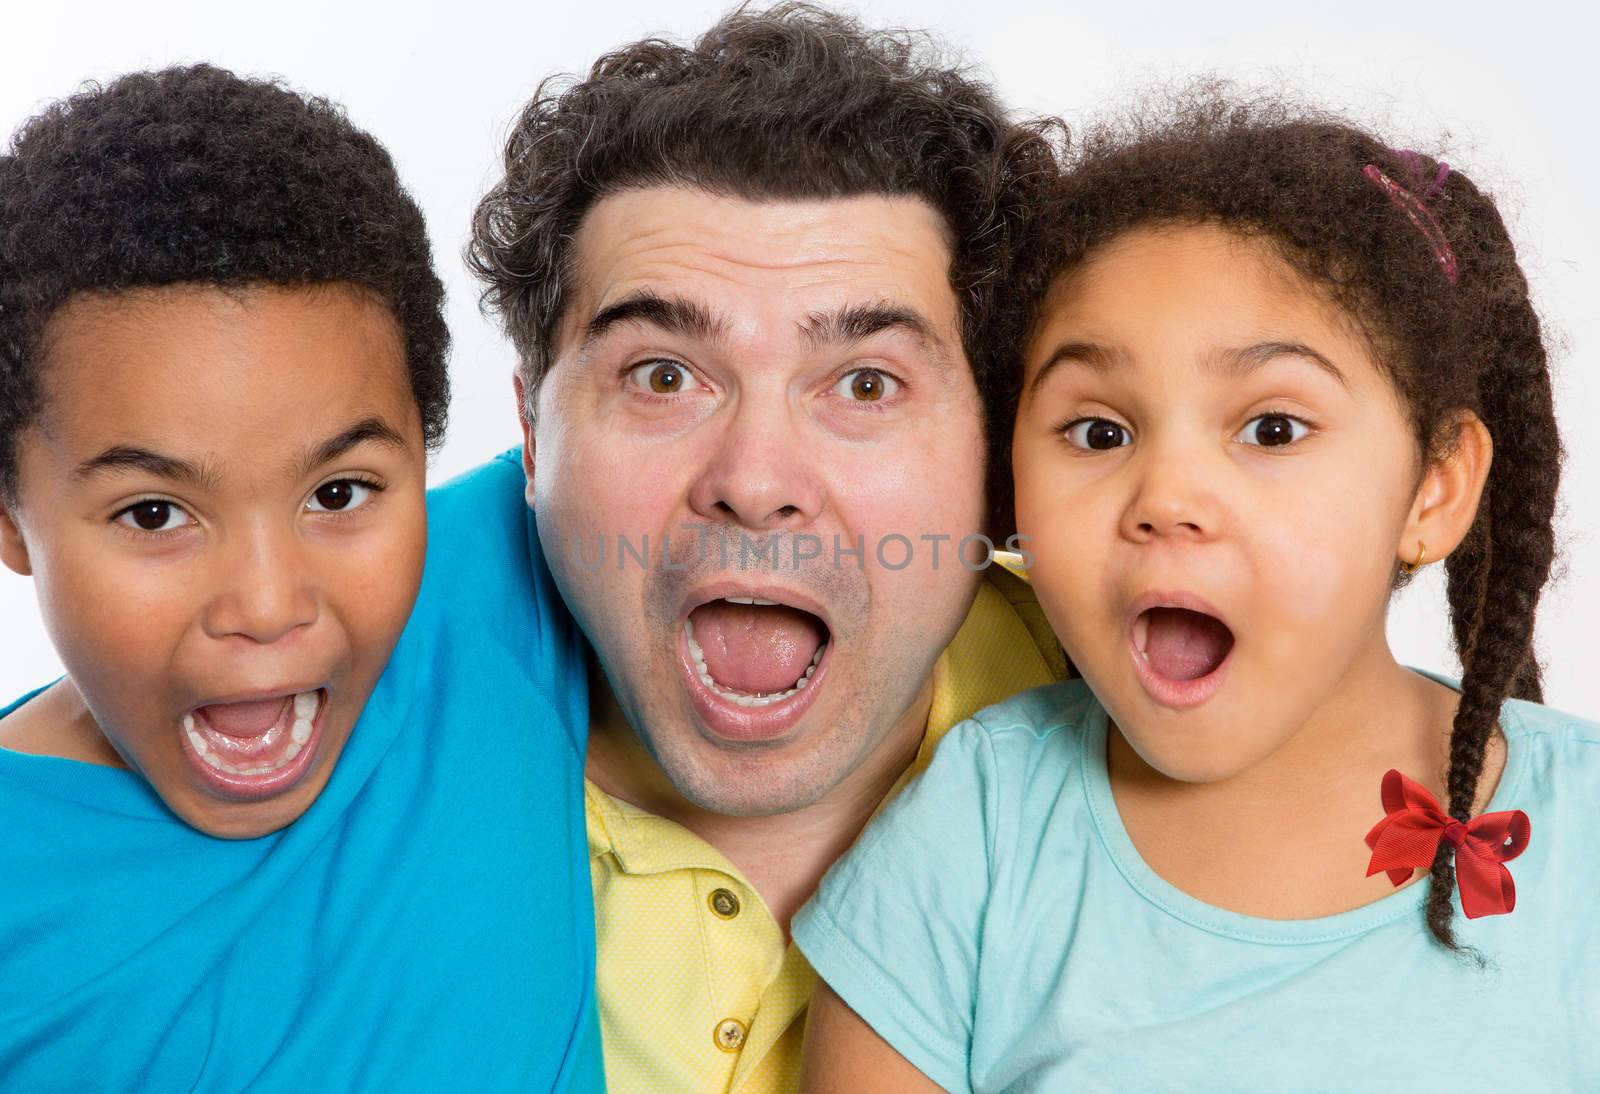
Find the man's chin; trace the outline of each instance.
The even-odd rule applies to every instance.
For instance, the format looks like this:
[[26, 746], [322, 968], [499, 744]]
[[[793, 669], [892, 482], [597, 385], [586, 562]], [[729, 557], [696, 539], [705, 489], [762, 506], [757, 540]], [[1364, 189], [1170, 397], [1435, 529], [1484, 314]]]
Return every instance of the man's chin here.
[[679, 794], [696, 808], [719, 815], [735, 817], [772, 816], [800, 811], [824, 799], [852, 769], [848, 759], [821, 756], [812, 748], [802, 746], [800, 739], [762, 748], [730, 748], [714, 746], [702, 726], [702, 739], [686, 749], [657, 751], [658, 763]]

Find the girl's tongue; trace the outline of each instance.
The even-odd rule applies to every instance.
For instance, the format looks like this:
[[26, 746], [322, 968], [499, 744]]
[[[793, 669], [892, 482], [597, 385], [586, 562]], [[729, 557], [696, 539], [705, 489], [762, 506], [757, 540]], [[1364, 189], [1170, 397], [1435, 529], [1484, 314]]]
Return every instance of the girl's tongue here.
[[693, 640], [698, 644], [708, 673], [720, 686], [752, 694], [775, 694], [794, 687], [826, 637], [825, 627], [817, 617], [805, 611], [781, 605], [747, 605], [718, 600], [697, 607], [690, 615]]
[[241, 702], [221, 703], [200, 708], [196, 711], [210, 728], [231, 737], [250, 738], [261, 736], [278, 723], [292, 699], [286, 696], [277, 699]]
[[1145, 612], [1136, 626], [1143, 630], [1140, 646], [1150, 667], [1163, 678], [1184, 681], [1200, 679], [1219, 667], [1231, 649], [1234, 641], [1232, 633], [1221, 621], [1202, 613], [1176, 608], [1156, 608]]

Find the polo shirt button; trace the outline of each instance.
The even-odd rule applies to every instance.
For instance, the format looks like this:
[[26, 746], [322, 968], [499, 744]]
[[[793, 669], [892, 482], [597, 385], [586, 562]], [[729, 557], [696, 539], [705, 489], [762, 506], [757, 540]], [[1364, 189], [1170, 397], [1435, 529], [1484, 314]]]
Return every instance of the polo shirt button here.
[[740, 913], [740, 902], [736, 894], [725, 888], [717, 888], [709, 896], [709, 905], [714, 914], [723, 919], [732, 919]]
[[747, 1034], [745, 1025], [736, 1019], [728, 1018], [719, 1023], [714, 1032], [714, 1040], [718, 1048], [725, 1052], [733, 1053], [739, 1050], [745, 1041]]

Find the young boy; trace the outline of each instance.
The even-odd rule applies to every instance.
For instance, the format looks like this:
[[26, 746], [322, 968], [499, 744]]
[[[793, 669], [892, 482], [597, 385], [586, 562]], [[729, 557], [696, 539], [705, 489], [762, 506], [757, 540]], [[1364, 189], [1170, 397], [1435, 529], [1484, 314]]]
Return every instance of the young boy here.
[[[585, 714], [551, 703], [552, 688], [514, 655], [553, 643], [567, 671], [582, 672], [577, 636], [541, 616], [538, 597], [503, 587], [471, 541], [435, 544], [425, 577], [424, 457], [444, 434], [448, 334], [422, 219], [381, 147], [329, 104], [203, 65], [128, 76], [52, 106], [21, 128], [0, 170], [0, 562], [32, 578], [67, 677], [0, 710], [0, 1073], [16, 1089], [596, 1089], [600, 1086], [580, 790]], [[522, 535], [524, 514], [483, 512], [480, 535]], [[476, 505], [471, 481], [438, 492], [433, 509]]]

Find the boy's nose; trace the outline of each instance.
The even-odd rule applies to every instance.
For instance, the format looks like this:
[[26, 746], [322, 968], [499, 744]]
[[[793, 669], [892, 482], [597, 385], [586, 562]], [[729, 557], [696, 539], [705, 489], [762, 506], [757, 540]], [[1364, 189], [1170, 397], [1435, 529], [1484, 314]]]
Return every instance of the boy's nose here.
[[320, 599], [291, 536], [275, 537], [261, 535], [241, 544], [219, 568], [218, 586], [205, 619], [207, 633], [216, 638], [238, 636], [266, 645], [318, 620]]

